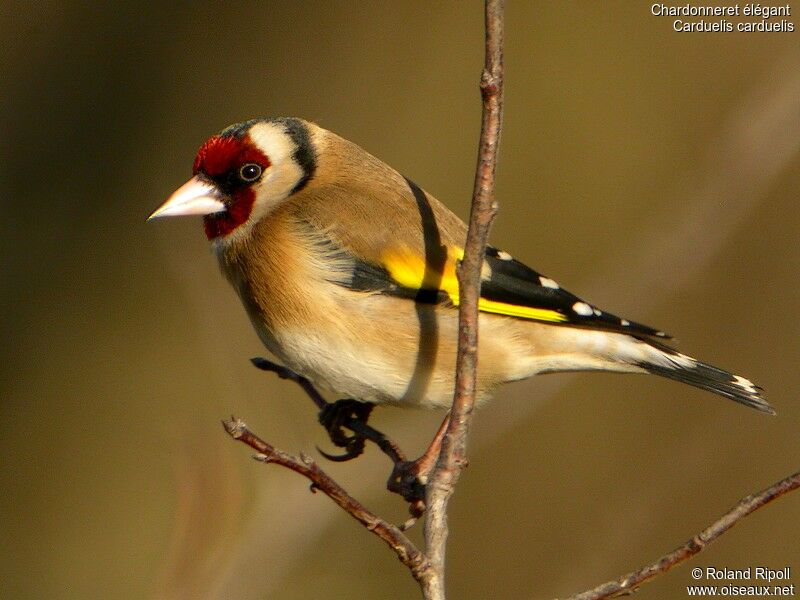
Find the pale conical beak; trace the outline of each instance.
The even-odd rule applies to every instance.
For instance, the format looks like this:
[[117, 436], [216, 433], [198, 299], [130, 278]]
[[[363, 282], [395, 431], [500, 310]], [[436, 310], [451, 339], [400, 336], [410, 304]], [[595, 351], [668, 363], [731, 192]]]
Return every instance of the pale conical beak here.
[[222, 200], [224, 196], [215, 185], [200, 177], [195, 176], [179, 188], [157, 209], [148, 217], [148, 221], [162, 217], [194, 215], [205, 215], [225, 211], [226, 207]]

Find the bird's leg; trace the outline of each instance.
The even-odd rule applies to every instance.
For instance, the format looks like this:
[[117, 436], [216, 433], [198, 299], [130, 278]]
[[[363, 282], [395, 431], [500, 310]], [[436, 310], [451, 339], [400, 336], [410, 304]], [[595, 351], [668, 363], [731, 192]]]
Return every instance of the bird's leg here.
[[251, 359], [251, 363], [257, 368], [261, 370], [275, 373], [281, 378], [293, 381], [299, 384], [321, 411], [329, 404], [316, 389], [309, 380], [288, 368], [268, 360], [262, 357], [256, 357]]
[[[363, 453], [365, 440], [373, 441], [395, 463], [405, 460], [405, 456], [396, 444], [380, 432], [366, 424], [373, 405], [347, 399], [332, 403], [327, 402], [308, 379], [288, 368], [261, 357], [251, 359], [252, 364], [261, 370], [276, 373], [280, 378], [290, 380], [300, 385], [320, 410], [319, 419], [325, 428], [334, 444], [347, 449], [346, 453], [340, 456], [330, 455], [320, 450], [323, 455], [331, 460], [340, 462], [353, 459]], [[344, 433], [343, 428], [351, 429], [355, 435], [350, 437]]]

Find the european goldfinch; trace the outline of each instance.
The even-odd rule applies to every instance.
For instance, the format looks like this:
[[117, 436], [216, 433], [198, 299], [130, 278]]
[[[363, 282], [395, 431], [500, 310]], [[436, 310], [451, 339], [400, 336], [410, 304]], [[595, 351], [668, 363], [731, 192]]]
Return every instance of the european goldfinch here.
[[[299, 118], [254, 119], [229, 127], [203, 143], [194, 162], [193, 177], [149, 217], [204, 215], [205, 231], [224, 274], [237, 291], [257, 333], [267, 349], [298, 374], [342, 396], [366, 402], [446, 408], [452, 404], [457, 337], [458, 284], [455, 273], [466, 235], [466, 225], [434, 197], [352, 142]], [[705, 389], [767, 413], [774, 412], [751, 381], [684, 355], [664, 344], [665, 333], [606, 312], [567, 291], [502, 250], [488, 246], [483, 264], [479, 327], [478, 403], [487, 399], [499, 384], [545, 373], [576, 371], [651, 373]]]

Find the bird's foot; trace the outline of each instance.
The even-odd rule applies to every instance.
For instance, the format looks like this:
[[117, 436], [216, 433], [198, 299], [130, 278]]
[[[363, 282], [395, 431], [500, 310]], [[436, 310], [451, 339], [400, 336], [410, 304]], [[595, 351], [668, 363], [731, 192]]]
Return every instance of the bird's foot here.
[[366, 424], [373, 408], [373, 404], [350, 399], [343, 399], [335, 402], [326, 404], [320, 411], [318, 417], [319, 421], [327, 431], [332, 443], [338, 447], [345, 448], [345, 452], [340, 455], [332, 455], [319, 450], [321, 454], [330, 460], [337, 462], [343, 462], [359, 457], [364, 451], [367, 437], [355, 431], [352, 436], [344, 432], [344, 427], [353, 430], [352, 425], [355, 423]]
[[409, 511], [411, 518], [400, 526], [401, 530], [405, 530], [411, 527], [424, 513], [426, 508], [425, 499], [425, 485], [430, 467], [420, 463], [420, 459], [413, 461], [401, 461], [395, 462], [390, 476], [387, 482], [387, 489], [391, 492], [399, 495], [409, 503]]
[[387, 483], [387, 489], [402, 496], [409, 504], [410, 519], [400, 527], [404, 530], [414, 525], [417, 519], [423, 515], [426, 509], [425, 498], [425, 493], [428, 477], [435, 465], [441, 450], [442, 441], [449, 423], [449, 413], [443, 421], [427, 450], [416, 461], [394, 460], [394, 467]]

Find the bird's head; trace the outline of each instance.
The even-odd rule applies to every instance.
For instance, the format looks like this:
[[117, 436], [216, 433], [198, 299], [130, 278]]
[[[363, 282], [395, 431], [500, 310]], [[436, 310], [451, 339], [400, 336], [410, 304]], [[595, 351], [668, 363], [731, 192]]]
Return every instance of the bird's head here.
[[194, 161], [192, 178], [173, 193], [166, 202], [151, 214], [148, 220], [170, 216], [203, 215], [207, 237], [213, 241], [224, 240], [244, 233], [256, 222], [290, 196], [303, 188], [315, 174], [316, 155], [311, 141], [308, 122], [293, 118], [273, 118], [253, 120], [233, 125], [207, 140], [201, 147]]

